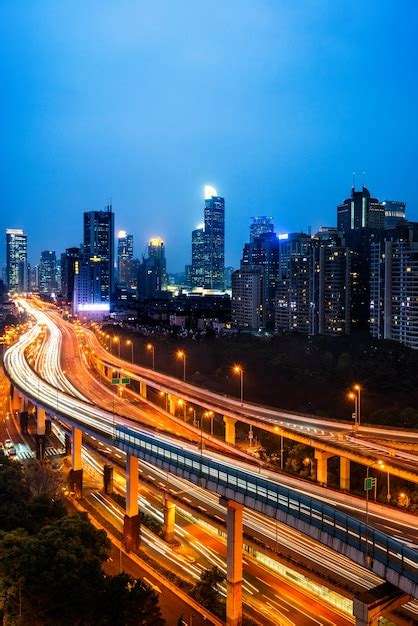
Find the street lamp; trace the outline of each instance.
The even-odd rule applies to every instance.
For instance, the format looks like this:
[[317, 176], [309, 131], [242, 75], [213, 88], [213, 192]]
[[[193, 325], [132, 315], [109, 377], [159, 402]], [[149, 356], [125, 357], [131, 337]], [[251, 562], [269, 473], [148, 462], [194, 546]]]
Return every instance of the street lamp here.
[[194, 407], [190, 407], [189, 410], [189, 412], [193, 414], [193, 425], [196, 426], [196, 409]]
[[118, 354], [119, 360], [121, 356], [120, 349], [120, 338], [118, 336], [114, 336], [113, 338], [113, 342], [118, 344]]
[[160, 397], [164, 397], [165, 395], [165, 409], [167, 413], [168, 411], [168, 394], [163, 391], [160, 391], [159, 393]]
[[210, 433], [213, 437], [214, 431], [214, 415], [213, 411], [206, 411], [204, 414], [205, 417], [210, 417], [211, 422], [210, 423]]
[[183, 381], [187, 380], [186, 379], [186, 353], [182, 350], [178, 350], [177, 353], [177, 358], [183, 360]]
[[153, 344], [149, 343], [146, 345], [147, 349], [152, 355], [152, 369], [155, 370], [155, 349]]
[[126, 342], [126, 345], [131, 347], [131, 360], [132, 364], [134, 362], [133, 347], [133, 341], [128, 339]]
[[357, 392], [358, 399], [357, 404], [357, 426], [360, 427], [361, 421], [361, 387], [359, 384], [355, 384], [354, 387], [355, 392]]
[[354, 421], [354, 427], [356, 430], [358, 423], [358, 398], [357, 394], [353, 392], [349, 392], [348, 397], [350, 399], [354, 401], [354, 411], [353, 415]]
[[184, 406], [183, 407], [183, 414], [184, 422], [186, 419], [186, 403], [181, 399], [180, 398], [177, 402], [177, 405], [180, 407]]
[[241, 407], [243, 404], [243, 392], [244, 380], [243, 375], [244, 377], [244, 372], [242, 366], [236, 364], [233, 368], [233, 372], [238, 375], [240, 376], [240, 391]]

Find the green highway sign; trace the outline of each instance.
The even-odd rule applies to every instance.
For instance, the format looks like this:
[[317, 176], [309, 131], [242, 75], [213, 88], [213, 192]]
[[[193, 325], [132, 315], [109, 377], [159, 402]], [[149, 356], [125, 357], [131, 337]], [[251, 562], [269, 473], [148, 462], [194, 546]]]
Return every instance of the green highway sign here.
[[121, 381], [121, 383], [127, 385], [128, 383], [129, 385], [131, 381], [130, 378], [122, 378]]
[[121, 383], [121, 379], [119, 378], [112, 378], [112, 385], [117, 385]]
[[370, 477], [364, 479], [364, 491], [370, 491], [375, 486], [376, 482], [376, 478]]

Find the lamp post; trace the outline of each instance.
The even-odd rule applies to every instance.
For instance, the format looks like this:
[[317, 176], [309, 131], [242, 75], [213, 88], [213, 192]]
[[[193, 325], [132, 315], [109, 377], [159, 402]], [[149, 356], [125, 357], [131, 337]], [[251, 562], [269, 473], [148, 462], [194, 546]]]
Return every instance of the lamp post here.
[[213, 411], [207, 411], [204, 413], [205, 417], [210, 417], [210, 433], [213, 437], [214, 431], [214, 415]]
[[186, 420], [186, 403], [181, 399], [180, 398], [177, 402], [177, 404], [179, 407], [183, 407], [183, 418], [185, 422]]
[[133, 341], [128, 339], [126, 342], [126, 345], [131, 347], [131, 360], [132, 364], [134, 362], [133, 347]]
[[159, 393], [160, 397], [166, 396], [165, 397], [165, 409], [167, 413], [168, 411], [168, 394], [163, 391], [160, 391]]
[[366, 523], [365, 521], [366, 529], [366, 542], [365, 551], [366, 563], [368, 567], [369, 565], [368, 542], [368, 525], [369, 513], [368, 508], [369, 502], [369, 498], [368, 494], [370, 489], [374, 486], [374, 499], [376, 502], [377, 492], [377, 479], [375, 478], [370, 481], [369, 475], [369, 471], [372, 466], [379, 465], [380, 469], [384, 469], [384, 465], [383, 461], [379, 460], [368, 465], [366, 469], [366, 476], [365, 483], [364, 487], [366, 492]]
[[177, 358], [183, 360], [183, 381], [187, 380], [186, 379], [186, 353], [182, 350], [178, 350], [177, 353]]
[[155, 349], [153, 344], [149, 343], [147, 345], [147, 350], [151, 353], [152, 357], [152, 366], [153, 372], [155, 369]]
[[357, 394], [353, 392], [349, 392], [348, 397], [348, 398], [353, 400], [354, 402], [354, 411], [353, 415], [354, 421], [354, 429], [357, 429], [358, 421], [358, 398]]
[[119, 360], [121, 356], [120, 349], [120, 338], [118, 336], [114, 336], [112, 341], [118, 345], [118, 354]]
[[361, 387], [359, 384], [355, 384], [354, 387], [355, 392], [357, 392], [357, 426], [360, 427], [361, 421]]
[[193, 414], [193, 425], [196, 426], [196, 409], [194, 407], [190, 407], [189, 410], [189, 412]]
[[240, 395], [241, 407], [243, 404], [243, 397], [244, 377], [244, 372], [242, 366], [236, 364], [233, 368], [234, 373], [240, 376]]

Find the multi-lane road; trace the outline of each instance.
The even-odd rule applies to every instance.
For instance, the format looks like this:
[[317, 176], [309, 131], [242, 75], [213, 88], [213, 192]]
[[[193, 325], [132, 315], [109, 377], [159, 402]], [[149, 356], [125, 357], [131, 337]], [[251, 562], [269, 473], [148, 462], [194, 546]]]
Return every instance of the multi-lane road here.
[[[142, 424], [146, 423], [152, 428], [171, 430], [181, 436], [178, 423], [167, 424], [167, 417], [145, 404], [129, 403], [124, 400], [117, 400], [109, 387], [96, 379], [89, 370], [75, 340], [74, 326], [56, 323], [55, 316], [45, 312], [41, 314], [45, 316], [42, 320], [40, 313], [36, 308], [32, 311], [39, 323], [11, 349], [7, 357], [8, 366], [27, 389], [35, 396], [43, 395], [50, 407], [78, 417], [93, 431], [98, 429], [111, 434], [115, 421], [127, 423], [126, 416]], [[306, 555], [306, 538], [253, 512], [246, 514], [246, 526], [249, 532], [258, 532], [271, 542], [273, 536], [279, 546], [281, 540], [297, 553]], [[366, 589], [376, 583], [374, 575], [348, 561], [347, 563], [332, 551], [316, 544], [312, 548], [313, 562], [317, 557], [317, 566], [326, 570], [327, 562], [330, 571], [340, 569], [342, 575], [354, 579]], [[371, 502], [370, 512], [373, 525], [380, 517], [380, 524], [396, 536], [406, 537], [413, 543], [416, 539], [416, 521], [391, 508], [374, 506]], [[346, 497], [338, 501], [338, 495], [318, 487], [320, 497], [337, 506], [348, 506], [351, 514], [363, 515], [363, 504], [354, 498], [348, 501]], [[219, 504], [212, 495], [193, 487], [192, 497], [201, 504], [196, 504], [197, 509], [210, 508], [210, 514], [220, 517]], [[33, 366], [45, 380], [40, 380], [28, 365], [24, 352], [38, 340], [39, 324], [43, 324], [46, 330], [31, 358]], [[306, 492], [312, 493], [312, 485], [307, 486], [297, 479], [274, 475], [275, 479]], [[179, 483], [175, 487], [180, 491], [186, 487], [177, 479], [173, 479]], [[184, 428], [184, 439], [191, 439], [189, 430]], [[204, 454], [219, 455], [226, 452], [218, 450]], [[72, 352], [71, 356], [65, 346], [66, 341], [70, 343]], [[96, 405], [108, 407], [106, 411], [100, 410]], [[114, 401], [113, 413], [109, 412], [109, 407]], [[62, 367], [60, 359], [64, 353], [64, 366]], [[263, 475], [273, 475], [263, 469]], [[124, 418], [117, 414], [122, 410]], [[242, 460], [238, 463], [245, 465], [246, 461]]]

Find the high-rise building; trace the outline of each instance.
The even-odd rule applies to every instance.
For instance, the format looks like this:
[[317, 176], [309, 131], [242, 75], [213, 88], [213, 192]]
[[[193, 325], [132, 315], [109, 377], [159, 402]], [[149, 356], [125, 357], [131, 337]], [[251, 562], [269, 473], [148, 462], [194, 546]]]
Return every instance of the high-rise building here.
[[83, 260], [94, 262], [94, 273], [99, 275], [99, 280], [100, 302], [109, 303], [113, 301], [114, 293], [114, 214], [111, 206], [107, 206], [105, 211], [90, 211], [84, 213], [84, 231], [83, 254]]
[[405, 221], [406, 217], [406, 203], [401, 201], [384, 200], [382, 204], [385, 210], [385, 219], [384, 221], [385, 229], [391, 228], [395, 226], [399, 223]]
[[117, 245], [117, 264], [118, 284], [124, 286], [130, 286], [132, 279], [131, 272], [132, 274], [133, 246], [133, 235], [128, 235], [126, 231], [121, 230], [118, 232]]
[[199, 287], [203, 288], [205, 284], [205, 263], [206, 247], [204, 226], [201, 226], [192, 231], [192, 249], [191, 280], [191, 287], [194, 288]]
[[418, 349], [418, 223], [408, 222], [402, 222], [395, 228], [388, 231], [387, 236], [384, 242], [376, 242], [371, 245], [370, 306], [370, 332], [373, 337], [394, 340], [414, 349]]
[[224, 277], [224, 286], [225, 290], [230, 290], [232, 287], [232, 275], [234, 271], [234, 267], [232, 266], [227, 266], [226, 268], [225, 266]]
[[282, 245], [283, 258], [281, 265], [281, 274], [276, 292], [275, 331], [288, 330], [314, 335], [319, 334], [336, 335], [350, 333], [350, 271], [351, 255], [334, 228], [322, 228], [313, 239], [303, 234], [290, 236]]
[[43, 294], [50, 295], [56, 292], [58, 288], [56, 278], [56, 255], [55, 251], [42, 251], [39, 266], [39, 292]]
[[274, 225], [271, 217], [263, 216], [259, 216], [257, 217], [252, 217], [252, 222], [250, 226], [250, 243], [254, 242], [256, 238], [265, 233], [274, 233]]
[[218, 196], [216, 189], [206, 184], [205, 191], [204, 226], [205, 242], [205, 266], [204, 287], [208, 289], [219, 290], [224, 289], [225, 223], [225, 201], [223, 197]]
[[231, 317], [232, 323], [235, 327], [253, 331], [258, 331], [262, 329], [262, 274], [260, 269], [243, 268], [232, 272], [232, 286]]
[[255, 269], [261, 271], [262, 283], [261, 300], [260, 304], [261, 318], [261, 327], [266, 330], [272, 330], [274, 327], [274, 305], [276, 288], [279, 277], [280, 263], [280, 241], [274, 232], [267, 231], [252, 239], [253, 241], [244, 245], [241, 269]]
[[338, 229], [344, 236], [345, 242], [351, 251], [351, 329], [367, 330], [369, 321], [370, 301], [370, 256], [371, 244], [384, 240], [385, 207], [377, 198], [372, 198], [369, 191], [363, 186], [362, 191], [356, 191], [353, 187], [351, 197], [347, 199], [337, 207]]
[[73, 302], [74, 292], [74, 280], [76, 267], [76, 263], [80, 263], [81, 251], [79, 247], [70, 247], [72, 248], [67, 248], [65, 252], [61, 254], [61, 293], [64, 299], [69, 302]]
[[138, 297], [144, 299], [151, 299], [161, 297], [162, 292], [166, 292], [167, 288], [167, 279], [165, 249], [164, 243], [161, 238], [157, 237], [150, 240], [148, 246], [148, 256], [143, 258], [138, 271]]
[[385, 207], [377, 198], [372, 198], [367, 188], [363, 186], [361, 191], [356, 191], [353, 186], [351, 197], [347, 199], [337, 207], [338, 230], [345, 235], [352, 231], [369, 228], [371, 229], [382, 230], [385, 224]]
[[20, 229], [6, 229], [6, 266], [7, 283], [8, 289], [12, 292], [24, 292], [28, 290], [28, 272], [27, 249], [27, 235]]

